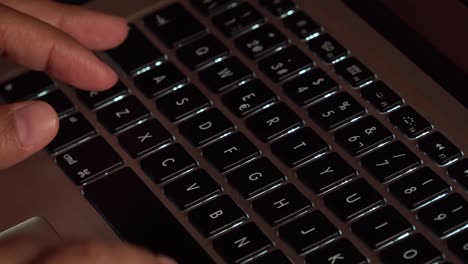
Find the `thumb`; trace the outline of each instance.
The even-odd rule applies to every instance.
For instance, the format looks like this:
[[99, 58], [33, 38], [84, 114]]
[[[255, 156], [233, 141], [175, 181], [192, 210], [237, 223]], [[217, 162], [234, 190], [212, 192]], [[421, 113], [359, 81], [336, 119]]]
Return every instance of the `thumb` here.
[[44, 102], [36, 101], [30, 101], [4, 105], [0, 105], [0, 169], [3, 169], [19, 162], [45, 147], [55, 136], [58, 130], [59, 121], [57, 115], [51, 106]]

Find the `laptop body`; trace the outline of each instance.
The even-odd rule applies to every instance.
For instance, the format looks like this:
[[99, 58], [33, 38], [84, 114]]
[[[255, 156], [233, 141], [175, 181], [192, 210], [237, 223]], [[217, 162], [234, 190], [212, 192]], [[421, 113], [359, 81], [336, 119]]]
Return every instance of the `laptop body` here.
[[[431, 76], [420, 61], [410, 59], [412, 51], [400, 51], [394, 41], [385, 39], [374, 27], [378, 22], [374, 19], [366, 23], [366, 11], [352, 1], [295, 1], [298, 10], [302, 10], [320, 25], [321, 29], [302, 40], [282, 23], [295, 13], [291, 11], [277, 16], [258, 1], [245, 1], [267, 19], [257, 25], [271, 24], [289, 40], [253, 60], [236, 46], [235, 40], [258, 28], [236, 32], [231, 38], [214, 25], [212, 18], [226, 12], [222, 7], [212, 15], [205, 15], [189, 1], [147, 1], [141, 0], [116, 4], [111, 1], [97, 0], [87, 3], [89, 7], [127, 17], [129, 22], [165, 56], [156, 63], [127, 72], [107, 54], [100, 55], [118, 71], [122, 83], [129, 91], [113, 98], [95, 109], [91, 109], [75, 94], [75, 90], [61, 84], [57, 84], [74, 107], [61, 118], [67, 118], [80, 111], [97, 131], [52, 153], [44, 150], [18, 165], [1, 172], [0, 186], [2, 215], [0, 230], [5, 230], [36, 216], [43, 217], [62, 239], [84, 238], [129, 240], [147, 246], [156, 251], [162, 242], [157, 242], [157, 226], [145, 235], [131, 236], [131, 230], [139, 221], [131, 222], [129, 230], [125, 224], [108, 221], [111, 216], [102, 206], [110, 204], [101, 196], [106, 184], [114, 186], [109, 193], [120, 202], [127, 200], [116, 194], [121, 188], [114, 181], [105, 182], [116, 175], [124, 182], [131, 178], [135, 188], [143, 188], [145, 196], [141, 201], [156, 201], [161, 215], [172, 215], [186, 232], [178, 231], [197, 243], [204, 252], [203, 257], [218, 263], [256, 261], [275, 252], [280, 252], [293, 263], [310, 262], [317, 255], [345, 240], [368, 261], [378, 263], [385, 260], [386, 253], [420, 235], [439, 251], [431, 260], [463, 263], [460, 253], [447, 245], [451, 238], [466, 239], [466, 221], [457, 222], [441, 235], [433, 230], [434, 226], [419, 221], [421, 211], [457, 193], [456, 201], [466, 201], [467, 196], [462, 177], [447, 174], [448, 169], [463, 160], [463, 153], [468, 147], [465, 135], [468, 130], [462, 96], [448, 89], [443, 76]], [[193, 70], [177, 57], [177, 48], [167, 44], [144, 22], [146, 17], [177, 2], [230, 50], [229, 54]], [[99, 137], [106, 141], [123, 161], [88, 179], [85, 171], [82, 181], [63, 172], [58, 160], [70, 164], [75, 156], [65, 157], [68, 152]], [[360, 220], [392, 206], [411, 226], [373, 248], [363, 236], [358, 234]], [[151, 149], [136, 158], [132, 157], [119, 141], [120, 135], [154, 118], [176, 138]], [[392, 146], [397, 141], [402, 142], [420, 161], [384, 179], [372, 174], [372, 170], [363, 168], [363, 158], [373, 156], [381, 149]], [[258, 152], [227, 169], [220, 170], [208, 157], [206, 149], [240, 132], [258, 148]], [[224, 96], [248, 83], [257, 78], [277, 95], [276, 99], [240, 117], [225, 103]], [[215, 107], [236, 126], [197, 146], [181, 131], [181, 125]], [[115, 98], [123, 100], [133, 94], [151, 113], [114, 133], [97, 116], [98, 111], [110, 106]], [[199, 169], [203, 169], [220, 188], [184, 208], [180, 208], [173, 197], [168, 196], [168, 186], [190, 176]], [[278, 180], [245, 197], [237, 185], [227, 177], [263, 158], [268, 160], [282, 173]], [[155, 101], [186, 87], [191, 83], [211, 102], [189, 115], [173, 122]], [[155, 180], [142, 165], [144, 160], [148, 160], [177, 143], [197, 162], [163, 180]], [[359, 153], [350, 152], [351, 145], [337, 142], [338, 135], [372, 116], [390, 132], [391, 136]], [[416, 205], [407, 205], [397, 190], [398, 185], [427, 167], [448, 186]], [[273, 145], [300, 131], [307, 126], [326, 143], [324, 147], [289, 166], [280, 153], [284, 146], [274, 153]], [[232, 56], [236, 57], [254, 73], [221, 91], [213, 91], [200, 77], [200, 73]], [[273, 109], [281, 102], [300, 118], [300, 123], [263, 140], [248, 121], [262, 112]], [[163, 65], [168, 60], [188, 78], [181, 87], [172, 87], [155, 95], [147, 96], [133, 80]], [[329, 128], [309, 113], [319, 105], [345, 93], [367, 110]], [[285, 92], [285, 85], [319, 68], [340, 86], [303, 103], [297, 98]], [[278, 52], [294, 45], [314, 62], [279, 80], [274, 79], [259, 65]], [[313, 164], [320, 164], [334, 152], [355, 171], [318, 191], [308, 178]], [[237, 205], [245, 213], [214, 230], [200, 226], [191, 212], [202, 212], [208, 205], [225, 198]], [[237, 258], [224, 251], [219, 242], [242, 228], [254, 226], [270, 241]], [[342, 210], [334, 206], [340, 203], [332, 198], [350, 186], [371, 186], [382, 198], [349, 215], [341, 216]], [[288, 229], [307, 217], [332, 223], [330, 234], [317, 242], [297, 246], [287, 234], [312, 232], [312, 227], [295, 230]], [[390, 116], [406, 106], [412, 106], [431, 126], [413, 137], [390, 121]], [[362, 96], [362, 91], [378, 81], [383, 82], [401, 97], [401, 101], [382, 112], [366, 98]], [[424, 155], [420, 141], [438, 131], [460, 150], [438, 164], [437, 156]], [[348, 80], [337, 74], [337, 65], [347, 62], [347, 58], [356, 58], [374, 73], [370, 79], [353, 87]], [[287, 207], [287, 203], [277, 191], [284, 191], [287, 195], [301, 193], [308, 202], [283, 218], [271, 220], [272, 216], [262, 210], [268, 207], [268, 197], [274, 197], [272, 208]], [[308, 44], [326, 34], [331, 36], [348, 50], [345, 55], [329, 62]], [[25, 70], [2, 64], [2, 83], [21, 75]], [[183, 248], [173, 248], [166, 253], [183, 263], [188, 262], [178, 254]], [[459, 1], [447, 1], [447, 6], [467, 11]], [[249, 241], [242, 236], [233, 240], [234, 246], [238, 248]], [[163, 238], [175, 245], [180, 241], [168, 231]], [[205, 216], [215, 220], [221, 209], [212, 209]], [[467, 57], [455, 56], [454, 64], [466, 65]], [[352, 192], [343, 199], [350, 203], [361, 196]], [[184, 42], [185, 46], [205, 36], [200, 34]], [[411, 259], [414, 253], [409, 247], [401, 253]], [[383, 3], [398, 11], [397, 4]], [[191, 182], [185, 190], [198, 187]], [[329, 109], [321, 114], [342, 109], [337, 104], [338, 109]], [[354, 136], [366, 136], [362, 134], [346, 136], [348, 141]], [[377, 165], [391, 161], [384, 158]], [[467, 70], [454, 67], [466, 75]], [[238, 4], [225, 8], [232, 11]], [[151, 212], [151, 217], [158, 217], [157, 212]], [[129, 203], [129, 210], [137, 206]]]

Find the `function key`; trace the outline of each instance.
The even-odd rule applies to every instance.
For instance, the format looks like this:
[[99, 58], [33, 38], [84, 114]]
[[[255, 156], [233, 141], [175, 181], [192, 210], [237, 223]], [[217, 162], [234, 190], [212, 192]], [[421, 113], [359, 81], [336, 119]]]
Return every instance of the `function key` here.
[[220, 31], [229, 37], [232, 37], [250, 29], [256, 24], [260, 24], [264, 22], [264, 17], [248, 3], [242, 3], [219, 14], [213, 17], [213, 21], [214, 25], [218, 27]]
[[294, 186], [289, 184], [273, 191], [253, 201], [252, 208], [266, 220], [271, 225], [276, 225], [289, 219], [299, 214], [312, 207], [312, 205], [306, 197], [301, 193]]
[[263, 141], [267, 142], [303, 124], [303, 122], [297, 114], [292, 111], [288, 106], [283, 103], [278, 103], [262, 111], [247, 119], [246, 122], [247, 127], [259, 138]]
[[187, 80], [186, 76], [177, 69], [172, 63], [167, 62], [159, 66], [153, 68], [139, 75], [134, 78], [135, 86], [141, 90], [147, 97], [151, 98], [168, 90], [186, 82]]
[[357, 121], [351, 124], [346, 127], [341, 129], [335, 133], [334, 138], [336, 142], [346, 149], [350, 154], [354, 156], [358, 156], [372, 149], [377, 147], [381, 144], [390, 140], [393, 138], [393, 134], [379, 122], [376, 118], [372, 116], [368, 116]]
[[373, 106], [377, 108], [379, 112], [383, 113], [387, 112], [392, 109], [404, 103], [401, 97], [387, 86], [386, 84], [380, 81], [376, 81], [362, 88], [361, 91], [362, 96], [373, 105]]
[[105, 91], [97, 92], [93, 91], [75, 90], [77, 97], [89, 108], [93, 110], [103, 105], [117, 97], [123, 95], [128, 92], [127, 88], [123, 83], [119, 81], [112, 88]]
[[306, 40], [313, 35], [316, 34], [322, 30], [321, 26], [316, 22], [310, 18], [307, 14], [302, 11], [297, 11], [292, 14], [288, 16], [286, 16], [283, 20], [285, 27], [294, 33], [298, 38]]
[[253, 223], [248, 223], [224, 235], [213, 240], [213, 245], [216, 251], [220, 253], [227, 261], [229, 263], [240, 263], [247, 259], [265, 251], [271, 247], [272, 243], [258, 227]]
[[201, 169], [190, 173], [164, 186], [164, 192], [180, 209], [184, 210], [204, 201], [222, 191], [221, 187], [203, 170]]
[[184, 122], [179, 125], [179, 131], [187, 138], [197, 147], [207, 144], [207, 143], [216, 139], [230, 131], [234, 129], [234, 126], [231, 121], [226, 118], [218, 109], [212, 108], [214, 109], [207, 110]]
[[101, 137], [97, 137], [79, 145], [77, 147], [70, 149], [56, 157], [57, 163], [64, 171], [76, 184], [80, 184], [92, 178], [103, 174], [122, 164], [122, 160], [109, 144]]
[[358, 179], [323, 197], [324, 204], [328, 207], [343, 221], [348, 221], [362, 214], [369, 212], [369, 210], [378, 206], [379, 205], [384, 203], [384, 198], [371, 186], [363, 179]]
[[278, 229], [279, 236], [295, 249], [300, 254], [319, 246], [332, 239], [340, 235], [340, 231], [319, 211], [314, 211], [288, 223]]
[[128, 96], [108, 106], [97, 111], [96, 115], [99, 122], [101, 122], [111, 133], [115, 133], [132, 124], [144, 118], [149, 115], [148, 111], [143, 105], [135, 96]]
[[154, 65], [155, 62], [163, 59], [164, 55], [134, 26], [131, 26], [126, 40], [119, 46], [106, 52], [128, 75], [137, 75], [144, 68]]
[[132, 157], [136, 158], [141, 156], [156, 148], [157, 148], [173, 140], [173, 136], [155, 119], [151, 119], [128, 130], [118, 136], [118, 140], [121, 145]]
[[53, 85], [53, 81], [43, 72], [29, 71], [11, 80], [4, 83], [0, 84], [0, 96], [8, 102], [14, 102], [20, 100], [28, 99], [35, 96], [41, 92], [49, 88]]
[[208, 35], [201, 38], [181, 47], [176, 50], [176, 54], [179, 59], [186, 65], [193, 70], [193, 69], [197, 69], [209, 63], [214, 62], [218, 58], [226, 56], [229, 52], [225, 46], [217, 39], [212, 35]]
[[356, 87], [360, 87], [374, 80], [375, 76], [373, 72], [368, 69], [364, 64], [357, 59], [353, 57], [354, 58], [349, 58], [341, 61], [335, 64], [335, 70], [337, 73], [339, 75], [347, 81], [351, 86]]
[[251, 198], [256, 195], [269, 189], [285, 181], [285, 176], [266, 158], [260, 158], [249, 163], [229, 173], [226, 177], [228, 182], [246, 198]]
[[448, 185], [438, 176], [434, 172], [428, 168], [423, 168], [404, 177], [390, 184], [388, 188], [390, 192], [394, 195], [410, 209], [415, 209], [433, 200], [442, 194], [450, 191], [450, 186]]
[[157, 36], [169, 46], [172, 47], [177, 46], [186, 42], [193, 37], [206, 31], [205, 27], [196, 20], [189, 11], [187, 11], [179, 2], [165, 7], [145, 17], [144, 22]]
[[385, 249], [380, 253], [380, 257], [383, 263], [390, 264], [400, 263], [402, 264], [409, 263], [407, 264], [422, 263], [434, 263], [444, 257], [441, 252], [427, 241], [421, 234], [416, 234], [412, 236], [392, 245]]
[[333, 63], [348, 56], [349, 51], [345, 48], [336, 40], [328, 34], [322, 34], [308, 41], [309, 48], [315, 53], [323, 60], [328, 63]]
[[444, 136], [440, 132], [435, 132], [419, 140], [417, 144], [419, 148], [439, 165], [443, 166], [457, 158], [461, 156], [462, 154], [461, 150], [459, 149], [451, 142]]
[[60, 119], [59, 130], [55, 138], [51, 141], [47, 147], [47, 149], [50, 153], [54, 153], [59, 151], [69, 146], [79, 142], [95, 134], [95, 129], [81, 113], [76, 113]]
[[62, 116], [67, 113], [73, 110], [74, 108], [73, 104], [63, 92], [59, 90], [54, 90], [36, 99], [47, 102], [50, 106], [54, 107], [53, 108], [59, 116]]
[[281, 251], [277, 250], [271, 252], [260, 257], [248, 263], [251, 264], [269, 264], [273, 263], [278, 264], [292, 264], [292, 263]]
[[468, 258], [468, 230], [466, 230], [449, 239], [448, 240], [448, 245], [449, 249], [450, 249], [458, 255], [461, 260], [467, 260]]
[[292, 11], [296, 9], [296, 5], [293, 1], [289, 0], [273, 0], [275, 1], [267, 0], [259, 0], [260, 4], [270, 11], [273, 15], [278, 16], [286, 15], [287, 13]]
[[330, 264], [343, 262], [342, 263], [364, 264], [369, 263], [367, 258], [359, 252], [351, 242], [346, 239], [341, 239], [326, 246], [306, 256], [306, 264], [325, 263], [330, 263]]
[[291, 168], [296, 166], [305, 161], [317, 155], [329, 150], [328, 144], [322, 139], [309, 127], [305, 127], [298, 130], [282, 138], [275, 142], [271, 146], [272, 152], [282, 160], [286, 164]]
[[178, 144], [173, 145], [169, 146], [162, 149], [141, 160], [141, 166], [144, 171], [159, 184], [197, 165], [197, 163], [191, 156], [182, 146]]
[[458, 182], [466, 189], [468, 190], [468, 159], [464, 159], [460, 161], [449, 167], [448, 167], [447, 171], [448, 175], [455, 179]]
[[247, 218], [247, 216], [239, 207], [236, 203], [231, 200], [226, 194], [201, 206], [189, 212], [187, 216], [189, 220], [204, 236], [209, 237], [238, 223]]
[[271, 24], [266, 24], [255, 29], [241, 36], [235, 40], [236, 46], [243, 52], [252, 59], [254, 59], [269, 53], [279, 47], [288, 44], [288, 39], [281, 33]]
[[413, 139], [431, 130], [433, 126], [423, 117], [410, 106], [405, 106], [389, 114], [388, 118], [392, 124], [398, 127], [402, 132], [406, 134], [408, 138]]
[[332, 130], [351, 121], [352, 120], [366, 113], [366, 109], [359, 104], [355, 99], [346, 92], [342, 92], [321, 101], [309, 108], [308, 112], [310, 117], [316, 121], [320, 126], [327, 130]]
[[259, 61], [258, 66], [264, 73], [270, 77], [273, 81], [278, 82], [283, 80], [293, 75], [306, 68], [313, 66], [313, 61], [306, 56], [301, 50], [294, 46], [289, 46]]
[[202, 82], [209, 88], [214, 92], [220, 92], [245, 80], [251, 77], [252, 73], [241, 61], [234, 57], [231, 57], [208, 67], [199, 72], [199, 77]]
[[204, 157], [210, 161], [219, 171], [223, 172], [228, 170], [254, 157], [260, 153], [256, 146], [251, 143], [243, 134], [239, 133], [235, 133], [223, 138], [220, 140], [204, 148], [202, 153]]
[[337, 153], [333, 152], [312, 162], [297, 170], [297, 176], [310, 188], [317, 194], [320, 194], [327, 191], [336, 186], [356, 176], [357, 174], [355, 170], [341, 157]]
[[378, 150], [362, 158], [361, 161], [362, 166], [366, 169], [376, 178], [382, 182], [386, 182], [407, 171], [420, 165], [421, 164], [421, 160], [407, 148], [404, 144], [398, 141], [385, 146]]
[[232, 91], [225, 94], [222, 98], [223, 103], [234, 113], [239, 117], [242, 117], [259, 109], [270, 103], [271, 103], [277, 100], [277, 96], [261, 81], [256, 79], [243, 84]]
[[369, 215], [362, 218], [353, 223], [351, 226], [352, 231], [360, 237], [370, 248], [375, 249], [379, 248], [413, 231], [414, 227], [391, 206], [388, 206], [373, 212]]
[[339, 89], [339, 85], [321, 69], [317, 68], [306, 72], [288, 81], [283, 84], [283, 88], [285, 93], [298, 104], [302, 106], [306, 105], [323, 97], [328, 94], [335, 92]]
[[457, 231], [468, 224], [468, 203], [459, 193], [454, 193], [435, 202], [420, 210], [417, 215], [418, 219], [430, 228], [435, 233], [440, 237], [443, 237]]
[[170, 120], [174, 122], [179, 120], [204, 108], [210, 105], [210, 101], [193, 85], [187, 85], [168, 94], [156, 100], [156, 105], [159, 110]]
[[225, 9], [236, 2], [238, 1], [236, 0], [191, 0], [191, 3], [205, 15], [212, 15]]

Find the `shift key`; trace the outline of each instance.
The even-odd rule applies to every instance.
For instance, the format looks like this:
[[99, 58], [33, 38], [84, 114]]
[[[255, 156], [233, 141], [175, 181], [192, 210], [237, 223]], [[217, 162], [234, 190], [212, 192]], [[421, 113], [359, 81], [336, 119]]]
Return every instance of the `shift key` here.
[[103, 174], [122, 164], [122, 160], [120, 157], [104, 139], [100, 137], [97, 137], [64, 152], [56, 157], [57, 163], [72, 180], [78, 185], [79, 185], [90, 179]]

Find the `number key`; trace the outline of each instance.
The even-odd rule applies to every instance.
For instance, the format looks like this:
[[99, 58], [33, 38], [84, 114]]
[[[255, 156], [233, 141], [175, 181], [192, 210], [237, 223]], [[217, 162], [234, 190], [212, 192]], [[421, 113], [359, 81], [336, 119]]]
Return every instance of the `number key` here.
[[235, 43], [239, 49], [252, 59], [257, 58], [275, 49], [288, 43], [288, 39], [281, 33], [271, 24], [267, 24], [260, 27], [252, 31], [247, 33], [236, 39]]
[[281, 81], [297, 73], [301, 70], [313, 65], [312, 60], [307, 57], [301, 50], [294, 46], [290, 46], [279, 51], [263, 59], [258, 63], [258, 67], [274, 81], [277, 82]]

